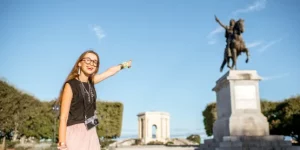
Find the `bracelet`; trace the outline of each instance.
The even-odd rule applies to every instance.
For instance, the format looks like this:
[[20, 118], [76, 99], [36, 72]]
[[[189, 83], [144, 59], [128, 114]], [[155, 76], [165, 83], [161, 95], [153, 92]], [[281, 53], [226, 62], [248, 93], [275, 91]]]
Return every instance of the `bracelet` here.
[[120, 66], [120, 70], [124, 69], [124, 68], [123, 64], [119, 64]]
[[121, 70], [125, 68], [128, 68], [128, 62], [122, 62], [124, 63], [120, 64], [121, 66]]
[[59, 147], [66, 147], [66, 143], [62, 142], [60, 142], [56, 145]]

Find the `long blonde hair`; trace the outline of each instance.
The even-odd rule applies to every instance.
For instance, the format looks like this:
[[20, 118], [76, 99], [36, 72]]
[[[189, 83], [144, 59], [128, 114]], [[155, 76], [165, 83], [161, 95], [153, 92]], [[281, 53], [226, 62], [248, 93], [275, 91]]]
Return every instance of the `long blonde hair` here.
[[87, 53], [91, 53], [96, 55], [98, 60], [97, 62], [97, 66], [95, 72], [90, 76], [89, 76], [88, 80], [93, 83], [93, 79], [94, 75], [98, 72], [99, 68], [100, 61], [99, 59], [99, 55], [95, 52], [92, 50], [88, 50], [86, 51], [80, 55], [80, 56], [77, 60], [73, 67], [73, 68], [67, 77], [61, 89], [59, 95], [58, 100], [61, 104], [63, 90], [64, 90], [65, 83], [68, 81], [76, 78], [79, 77], [78, 71], [79, 69], [78, 63], [82, 60]]

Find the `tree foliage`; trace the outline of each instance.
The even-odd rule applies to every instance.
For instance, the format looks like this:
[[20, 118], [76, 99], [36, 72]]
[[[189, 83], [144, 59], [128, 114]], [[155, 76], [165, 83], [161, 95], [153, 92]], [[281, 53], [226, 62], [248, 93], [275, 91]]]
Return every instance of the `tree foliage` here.
[[[300, 142], [300, 96], [294, 96], [296, 97], [291, 97], [286, 99], [282, 101], [276, 102], [265, 100], [261, 100], [261, 110], [262, 114], [266, 117], [269, 123], [270, 134], [273, 135], [281, 135], [290, 136], [296, 140], [296, 141]], [[204, 118], [203, 123], [204, 121], [205, 130], [207, 135], [210, 136], [213, 134], [213, 124], [217, 118], [216, 102], [208, 104], [202, 114]]]
[[53, 118], [51, 112], [51, 106], [46, 102], [41, 102], [34, 97], [26, 93], [20, 91], [16, 88], [10, 85], [6, 82], [0, 80], [0, 119], [1, 121], [0, 126], [0, 130], [5, 133], [11, 135], [14, 140], [21, 136], [41, 138], [49, 138], [51, 135], [53, 122], [51, 118]]
[[274, 116], [272, 121], [276, 121], [279, 122], [278, 126], [276, 129], [278, 130], [272, 131], [278, 134], [280, 134], [290, 136], [295, 140], [299, 142], [300, 142], [300, 117], [300, 96], [297, 96], [293, 97], [286, 99], [282, 102], [276, 107], [276, 112], [274, 112]]
[[11, 86], [10, 86], [4, 81], [0, 81], [0, 119], [1, 123], [0, 124], [0, 128], [2, 131], [3, 132], [8, 132], [14, 129], [14, 119], [16, 119], [17, 118], [13, 115], [17, 114], [18, 110], [18, 106], [17, 106], [21, 98], [21, 93]]
[[211, 103], [207, 105], [205, 110], [202, 113], [204, 118], [204, 122], [205, 130], [207, 135], [210, 136], [213, 134], [213, 123], [216, 121], [217, 117], [216, 103], [214, 102], [215, 103]]
[[280, 130], [277, 130], [280, 128], [280, 124], [282, 124], [280, 120], [276, 119], [277, 113], [278, 113], [277, 108], [280, 103], [281, 102], [274, 102], [266, 100], [262, 99], [264, 100], [261, 100], [261, 110], [262, 114], [266, 117], [269, 123], [270, 134], [280, 134], [276, 132]]

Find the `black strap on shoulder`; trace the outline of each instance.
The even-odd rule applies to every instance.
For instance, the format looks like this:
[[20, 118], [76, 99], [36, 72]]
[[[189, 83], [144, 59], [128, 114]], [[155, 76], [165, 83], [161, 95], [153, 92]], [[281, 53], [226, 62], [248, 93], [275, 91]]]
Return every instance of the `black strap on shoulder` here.
[[80, 90], [82, 94], [84, 101], [83, 99], [84, 112], [85, 120], [87, 118], [86, 114], [86, 110], [85, 101], [86, 101], [84, 92], [83, 88], [85, 87], [81, 87], [84, 85], [80, 83], [79, 84]]
[[[83, 103], [84, 107], [84, 114], [85, 118], [87, 118], [86, 113], [86, 103], [85, 105], [86, 100], [84, 91], [84, 87], [81, 86], [85, 86], [81, 83], [78, 85], [80, 86], [80, 90], [84, 99]], [[94, 93], [95, 97], [93, 101], [94, 105], [93, 104], [95, 112], [96, 110], [96, 92], [94, 87], [94, 83], [92, 83], [92, 88], [94, 89], [92, 89], [95, 94]]]
[[93, 89], [92, 89], [94, 93], [94, 98], [95, 96], [94, 101], [94, 108], [96, 111], [96, 107], [97, 95], [94, 82], [91, 77], [90, 79], [89, 77], [89, 80], [91, 84]]

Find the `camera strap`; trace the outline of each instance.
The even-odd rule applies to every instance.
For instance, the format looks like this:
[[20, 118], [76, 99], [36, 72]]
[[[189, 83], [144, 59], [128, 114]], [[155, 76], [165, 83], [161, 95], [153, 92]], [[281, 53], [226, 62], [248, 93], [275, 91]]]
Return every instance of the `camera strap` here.
[[[86, 110], [86, 99], [84, 89], [83, 85], [84, 86], [82, 82], [80, 80], [81, 84], [78, 86], [80, 86], [80, 90], [82, 94], [84, 100], [83, 101], [84, 111], [85, 121], [87, 119]], [[95, 104], [93, 105], [96, 112], [96, 101], [92, 100], [92, 104], [93, 103]], [[92, 86], [88, 87], [91, 88], [92, 88]]]
[[81, 83], [78, 85], [80, 86], [80, 90], [82, 94], [84, 101], [83, 99], [83, 104], [84, 108], [83, 106], [84, 110], [84, 114], [85, 120], [87, 119], [86, 115], [86, 111], [85, 100], [86, 102], [85, 94], [83, 88], [85, 88], [81, 86], [84, 86], [82, 82], [80, 80]]
[[[99, 121], [96, 114], [96, 108], [94, 111], [94, 115], [88, 118], [87, 119], [86, 108], [86, 103], [85, 105], [86, 101], [85, 94], [83, 89], [84, 87], [83, 83], [81, 83], [80, 86], [81, 92], [83, 96], [84, 114], [85, 119], [84, 123], [88, 131], [89, 130], [93, 128], [99, 124]], [[89, 99], [90, 100], [94, 103], [93, 107], [94, 106], [95, 109], [96, 107], [96, 101], [95, 99], [91, 100], [90, 96]], [[89, 92], [93, 89], [90, 88], [92, 88], [89, 84], [89, 89], [90, 87]], [[92, 93], [88, 93], [88, 97], [89, 95], [90, 94]], [[88, 91], [86, 90], [85, 90], [86, 92]]]

